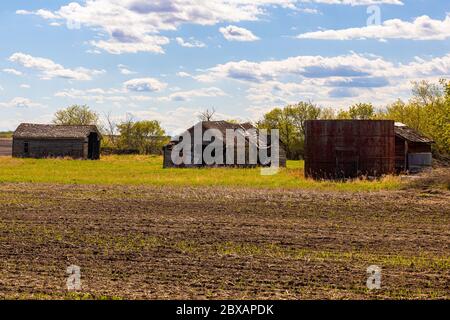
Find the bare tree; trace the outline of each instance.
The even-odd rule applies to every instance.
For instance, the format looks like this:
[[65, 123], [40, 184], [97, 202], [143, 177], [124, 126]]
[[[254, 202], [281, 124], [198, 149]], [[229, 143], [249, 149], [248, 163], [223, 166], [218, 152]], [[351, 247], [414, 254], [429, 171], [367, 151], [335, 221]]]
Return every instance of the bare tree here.
[[200, 114], [198, 117], [200, 121], [212, 121], [216, 113], [216, 112], [215, 108], [212, 108], [212, 110], [207, 109], [201, 113]]
[[116, 132], [117, 134], [117, 123], [112, 120], [111, 114], [110, 110], [106, 115], [105, 113], [105, 121], [106, 119], [105, 127], [104, 129], [108, 136], [112, 144], [115, 146], [117, 145]]

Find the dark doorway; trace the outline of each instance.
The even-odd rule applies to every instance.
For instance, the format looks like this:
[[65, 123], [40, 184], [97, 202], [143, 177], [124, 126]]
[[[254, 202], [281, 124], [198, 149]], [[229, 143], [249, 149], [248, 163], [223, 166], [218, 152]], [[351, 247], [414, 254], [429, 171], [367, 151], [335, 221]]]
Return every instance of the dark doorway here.
[[24, 154], [25, 156], [29, 156], [29, 142], [24, 142]]
[[100, 157], [100, 142], [98, 134], [94, 132], [93, 132], [89, 134], [88, 151], [88, 159], [93, 160], [98, 160]]

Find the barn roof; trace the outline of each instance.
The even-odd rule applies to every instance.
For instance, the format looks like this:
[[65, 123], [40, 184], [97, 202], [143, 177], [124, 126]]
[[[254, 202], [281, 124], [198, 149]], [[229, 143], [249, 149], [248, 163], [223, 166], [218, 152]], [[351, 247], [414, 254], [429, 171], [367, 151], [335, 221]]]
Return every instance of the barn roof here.
[[46, 139], [83, 139], [89, 136], [90, 133], [94, 132], [100, 134], [96, 126], [94, 125], [51, 125], [37, 124], [21, 123], [14, 133], [13, 137], [16, 138], [33, 139], [37, 139], [41, 138]]
[[[203, 121], [199, 123], [203, 124], [202, 125], [202, 131], [205, 131], [211, 129], [216, 129], [220, 131], [225, 138], [226, 134], [226, 129], [231, 129], [235, 130], [240, 129], [244, 130], [244, 132], [251, 129], [255, 129], [255, 127], [250, 123], [244, 123], [240, 124], [232, 123], [225, 121]], [[184, 131], [185, 132], [189, 132], [193, 133], [195, 126], [193, 126]], [[171, 142], [177, 141], [177, 137], [174, 137]]]
[[401, 123], [395, 123], [395, 132], [396, 136], [397, 136], [411, 142], [422, 143], [430, 144], [435, 142], [433, 140], [425, 136], [413, 129]]
[[[225, 121], [201, 121], [203, 132], [210, 129], [218, 129], [222, 133], [222, 137], [226, 138], [226, 130], [229, 129], [236, 130], [241, 129], [241, 132], [247, 141], [258, 141], [259, 148], [263, 148], [261, 142], [263, 141], [259, 139], [258, 129], [249, 122], [243, 123], [233, 123]], [[190, 132], [191, 136], [194, 134], [194, 130], [195, 126], [193, 126], [183, 132], [183, 134], [173, 137], [172, 140], [164, 147], [171, 147], [177, 144], [180, 136], [187, 132]], [[281, 140], [279, 140], [280, 145], [284, 147], [285, 143]], [[250, 140], [251, 134], [254, 140]], [[257, 130], [252, 132], [251, 129]]]
[[[225, 121], [204, 121], [202, 122], [203, 128], [203, 130], [215, 129], [220, 130], [224, 137], [225, 135], [226, 137], [226, 129], [230, 129], [234, 130], [241, 129], [245, 131], [252, 129], [256, 129], [255, 128], [251, 123], [244, 123], [240, 124], [232, 123]], [[194, 126], [187, 130], [193, 130]]]

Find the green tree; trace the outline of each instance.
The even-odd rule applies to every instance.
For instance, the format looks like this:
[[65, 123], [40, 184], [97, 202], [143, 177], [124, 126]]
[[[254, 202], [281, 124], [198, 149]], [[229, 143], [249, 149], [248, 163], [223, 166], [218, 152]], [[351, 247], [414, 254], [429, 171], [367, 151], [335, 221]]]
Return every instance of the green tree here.
[[159, 121], [142, 121], [134, 122], [130, 119], [129, 119], [121, 123], [117, 126], [120, 134], [119, 146], [124, 149], [134, 149], [138, 150], [140, 154], [160, 154], [164, 145], [168, 142], [165, 131], [161, 127]]
[[348, 113], [351, 119], [358, 120], [366, 120], [374, 118], [375, 114], [375, 110], [372, 104], [370, 103], [358, 103], [353, 105], [349, 108]]
[[332, 108], [322, 108], [320, 114], [320, 119], [325, 120], [331, 120], [336, 118], [336, 113], [334, 109]]
[[341, 110], [337, 115], [337, 119], [340, 120], [347, 120], [352, 119], [350, 115], [349, 111], [345, 110]]
[[97, 125], [99, 122], [99, 117], [97, 113], [93, 111], [86, 105], [74, 105], [58, 111], [54, 115], [53, 123], [59, 125]]
[[304, 125], [306, 120], [310, 120], [319, 119], [321, 114], [321, 109], [315, 105], [309, 102], [301, 102], [294, 105], [289, 105], [283, 108], [276, 108], [265, 114], [262, 120], [257, 123], [257, 127], [261, 129], [278, 129], [280, 133], [280, 138], [285, 146], [288, 159], [297, 159], [304, 155], [305, 126]]
[[318, 120], [321, 114], [321, 109], [317, 106], [309, 102], [300, 102], [295, 105], [291, 105], [286, 107], [286, 111], [292, 119], [293, 123], [300, 135], [304, 137], [305, 133], [305, 120]]
[[391, 104], [386, 107], [386, 110], [381, 113], [381, 117], [388, 120], [392, 120], [406, 124], [408, 122], [409, 116], [409, 108], [407, 104], [399, 98], [397, 101]]
[[450, 155], [450, 81], [441, 80], [439, 90], [434, 85], [432, 88], [433, 93], [428, 96], [427, 104], [425, 105], [424, 109], [426, 116], [426, 127], [424, 131], [436, 142], [435, 149], [440, 153]]
[[400, 100], [388, 106], [383, 113], [383, 118], [401, 122], [418, 131], [430, 137], [435, 141], [434, 150], [446, 154], [450, 154], [450, 92], [449, 83], [445, 80], [441, 80], [440, 85], [434, 84], [427, 81], [412, 82], [412, 98], [406, 103]]

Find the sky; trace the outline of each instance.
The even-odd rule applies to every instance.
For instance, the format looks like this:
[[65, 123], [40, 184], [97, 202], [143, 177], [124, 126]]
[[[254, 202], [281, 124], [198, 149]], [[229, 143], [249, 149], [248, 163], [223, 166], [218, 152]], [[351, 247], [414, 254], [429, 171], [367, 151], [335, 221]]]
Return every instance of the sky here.
[[370, 102], [379, 107], [410, 97], [411, 82], [424, 79], [432, 81], [450, 77], [450, 1], [446, 0], [90, 0], [68, 1], [17, 0], [0, 2], [0, 130], [14, 130], [20, 122], [50, 123], [56, 110], [75, 104], [88, 105], [103, 117], [108, 114], [117, 122], [129, 117], [138, 120], [158, 120], [169, 134], [175, 135], [196, 122], [200, 111], [215, 108], [218, 120], [256, 121], [272, 108], [302, 101], [308, 101], [338, 110], [359, 102]]

